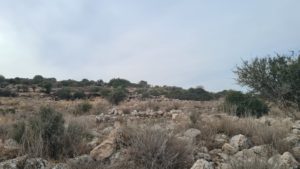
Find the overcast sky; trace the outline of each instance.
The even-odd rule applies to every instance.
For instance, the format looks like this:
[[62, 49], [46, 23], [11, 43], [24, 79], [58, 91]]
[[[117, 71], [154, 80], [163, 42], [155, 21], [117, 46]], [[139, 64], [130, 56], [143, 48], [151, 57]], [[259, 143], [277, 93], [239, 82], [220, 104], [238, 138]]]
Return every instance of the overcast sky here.
[[300, 50], [300, 0], [229, 0], [225, 1], [215, 0], [77, 0], [0, 0], [0, 73], [6, 77], [32, 77], [37, 74], [58, 79], [74, 79], [79, 80], [83, 78], [108, 80], [115, 77], [125, 78], [133, 82], [146, 79], [150, 84], [163, 85], [174, 85], [184, 87], [204, 86], [205, 90], [218, 91], [224, 89], [240, 89], [234, 80], [235, 76], [232, 72], [237, 64], [240, 64], [242, 59], [247, 60], [257, 56], [264, 56], [278, 52], [288, 53], [292, 50]]

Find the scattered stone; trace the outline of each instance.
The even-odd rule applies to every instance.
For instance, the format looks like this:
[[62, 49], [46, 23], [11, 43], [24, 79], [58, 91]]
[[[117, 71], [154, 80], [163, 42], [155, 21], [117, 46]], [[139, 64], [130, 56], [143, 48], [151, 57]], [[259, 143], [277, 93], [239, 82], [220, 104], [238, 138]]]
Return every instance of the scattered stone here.
[[214, 169], [213, 164], [212, 163], [207, 161], [203, 159], [200, 159], [196, 161], [193, 165], [191, 169]]
[[299, 146], [300, 146], [300, 135], [290, 134], [289, 136], [283, 139], [283, 141], [287, 144], [292, 147]]
[[184, 136], [187, 137], [194, 139], [197, 139], [195, 138], [201, 134], [201, 131], [197, 129], [193, 128], [191, 128], [189, 129], [184, 132]]
[[215, 143], [217, 147], [220, 147], [226, 143], [228, 143], [229, 139], [227, 135], [223, 134], [217, 134], [214, 139]]
[[25, 162], [27, 158], [27, 156], [20, 156], [22, 157], [17, 157], [17, 158], [5, 161], [0, 163], [0, 169], [16, 169], [23, 168]]
[[58, 163], [60, 164], [57, 164], [53, 167], [50, 169], [71, 169], [70, 166], [66, 165], [68, 164], [62, 163]]
[[294, 126], [293, 124], [292, 129], [296, 129], [300, 130], [300, 120], [296, 120], [298, 121], [295, 121]]
[[204, 159], [208, 161], [211, 161], [212, 159], [210, 155], [206, 153], [201, 153], [199, 152], [195, 154], [194, 157], [196, 159]]
[[293, 169], [298, 169], [300, 166], [299, 164], [295, 159], [291, 153], [287, 152], [283, 153], [283, 155], [278, 155], [280, 154], [275, 155], [268, 160], [268, 163], [275, 169], [280, 169], [284, 168]]
[[222, 146], [222, 150], [226, 153], [230, 155], [232, 155], [236, 153], [237, 151], [238, 153], [238, 148], [235, 147], [227, 143], [226, 143]]
[[32, 159], [27, 159], [24, 166], [24, 169], [49, 169], [50, 163], [48, 161], [41, 158], [30, 158]]
[[217, 164], [217, 165], [216, 169], [232, 169], [232, 166], [230, 164], [226, 163], [221, 163]]
[[300, 134], [300, 129], [292, 129], [292, 133], [298, 135]]
[[83, 156], [79, 156], [68, 160], [68, 163], [76, 165], [80, 165], [78, 166], [86, 164], [91, 163], [94, 161], [90, 155], [81, 155]]
[[239, 150], [247, 149], [251, 147], [251, 143], [249, 139], [245, 136], [240, 134], [239, 135], [233, 136], [230, 140], [230, 145], [231, 145]]

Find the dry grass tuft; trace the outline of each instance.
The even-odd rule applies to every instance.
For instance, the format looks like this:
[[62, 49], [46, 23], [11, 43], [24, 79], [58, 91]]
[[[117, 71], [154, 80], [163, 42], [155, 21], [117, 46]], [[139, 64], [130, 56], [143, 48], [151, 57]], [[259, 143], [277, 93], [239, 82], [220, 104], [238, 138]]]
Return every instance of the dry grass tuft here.
[[252, 160], [231, 160], [230, 163], [232, 167], [232, 169], [268, 169], [272, 168], [270, 164], [268, 164], [268, 162], [266, 160], [262, 159], [255, 158]]
[[281, 153], [290, 150], [290, 147], [281, 140], [285, 138], [289, 132], [289, 126], [283, 125], [269, 126], [258, 122], [252, 118], [241, 118], [224, 117], [210, 121], [199, 120], [193, 127], [200, 129], [202, 133], [202, 137], [201, 140], [204, 145], [211, 149], [216, 147], [216, 144], [214, 142], [214, 136], [219, 133], [223, 133], [230, 137], [235, 135], [242, 134], [248, 137], [252, 141], [253, 145], [263, 145], [267, 144], [272, 146]]
[[135, 166], [139, 168], [152, 169], [170, 169], [168, 168], [177, 169], [181, 169], [190, 168], [192, 163], [192, 152], [191, 147], [184, 142], [178, 139], [164, 131], [160, 129], [155, 129], [132, 127], [128, 127], [123, 130], [123, 140], [120, 142], [127, 144], [129, 151], [129, 159], [134, 162]]

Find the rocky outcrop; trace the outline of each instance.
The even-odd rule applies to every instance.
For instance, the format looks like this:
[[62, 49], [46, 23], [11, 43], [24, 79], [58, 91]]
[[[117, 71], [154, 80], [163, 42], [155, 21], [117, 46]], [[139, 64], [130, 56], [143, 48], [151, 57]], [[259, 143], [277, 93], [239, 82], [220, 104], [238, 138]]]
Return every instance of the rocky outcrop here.
[[120, 133], [121, 124], [119, 122], [115, 122], [115, 127], [104, 141], [99, 145], [93, 149], [90, 153], [90, 155], [94, 160], [101, 161], [110, 157], [116, 150], [116, 145], [117, 138]]

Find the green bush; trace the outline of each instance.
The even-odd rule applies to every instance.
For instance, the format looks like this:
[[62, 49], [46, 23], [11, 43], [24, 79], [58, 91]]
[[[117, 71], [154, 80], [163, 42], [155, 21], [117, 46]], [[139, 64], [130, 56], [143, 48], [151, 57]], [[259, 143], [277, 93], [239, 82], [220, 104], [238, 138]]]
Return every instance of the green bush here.
[[166, 97], [174, 99], [185, 100], [205, 101], [211, 100], [213, 99], [213, 95], [202, 88], [198, 87], [199, 88], [191, 88], [187, 90], [177, 87], [170, 87], [169, 89], [168, 87], [168, 92], [166, 95]]
[[55, 94], [59, 99], [66, 99], [67, 100], [72, 99], [72, 93], [70, 89], [68, 88], [61, 88], [63, 89], [59, 89]]
[[82, 115], [88, 113], [92, 108], [92, 104], [91, 104], [87, 101], [83, 101], [85, 102], [79, 103], [76, 107], [76, 108], [74, 112], [75, 115]]
[[99, 91], [101, 96], [103, 97], [107, 97], [111, 94], [112, 90], [110, 88], [104, 87], [99, 90], [101, 91]]
[[117, 105], [122, 101], [126, 99], [127, 95], [127, 90], [123, 88], [119, 87], [120, 88], [113, 89], [113, 90], [108, 97], [109, 102], [113, 104]]
[[[256, 97], [249, 94], [243, 94], [242, 92], [236, 91], [231, 91], [229, 92], [228, 92], [225, 98], [225, 106], [227, 106], [227, 112], [228, 111], [229, 111], [240, 117], [251, 116], [261, 117], [262, 115], [267, 114], [269, 110], [268, 107], [263, 101]], [[228, 108], [229, 106], [230, 108], [229, 110]]]
[[72, 98], [75, 99], [85, 99], [86, 97], [86, 93], [85, 95], [84, 91], [80, 90], [76, 91], [74, 92], [76, 93], [74, 93]]
[[0, 97], [15, 97], [18, 95], [16, 93], [8, 89], [0, 89]]
[[44, 92], [48, 94], [50, 94], [52, 90], [53, 84], [50, 82], [44, 82], [41, 84], [41, 88], [42, 86], [44, 88]]

